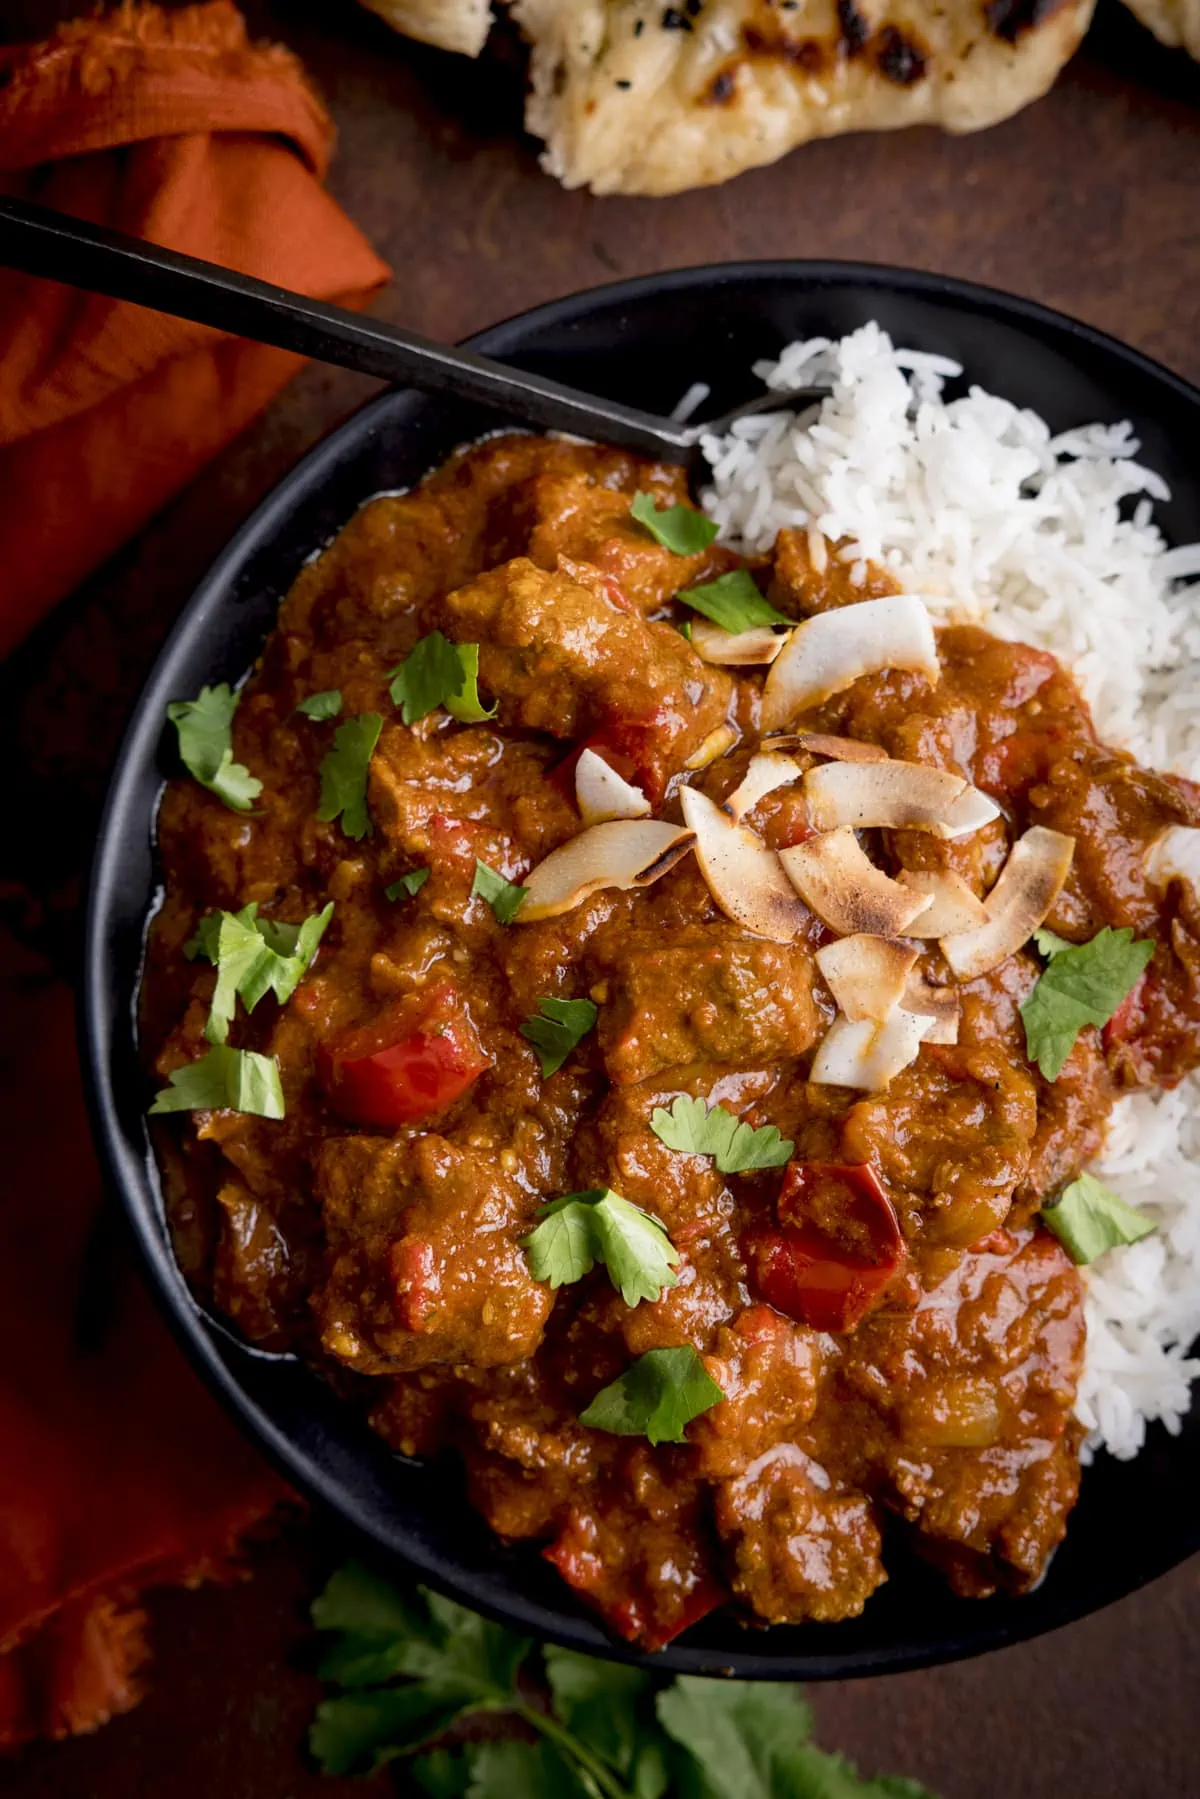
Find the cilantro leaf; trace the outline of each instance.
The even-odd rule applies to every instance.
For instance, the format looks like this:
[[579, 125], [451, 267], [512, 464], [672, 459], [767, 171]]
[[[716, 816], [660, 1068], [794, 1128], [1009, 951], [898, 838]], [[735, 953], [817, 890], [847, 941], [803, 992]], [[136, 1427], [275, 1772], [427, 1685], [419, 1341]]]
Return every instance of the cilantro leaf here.
[[755, 1128], [739, 1120], [721, 1104], [708, 1107], [704, 1100], [680, 1095], [669, 1110], [655, 1107], [651, 1119], [651, 1129], [668, 1147], [685, 1153], [712, 1154], [721, 1173], [739, 1173], [785, 1165], [792, 1155], [795, 1143], [782, 1137], [774, 1124]]
[[596, 1189], [565, 1196], [540, 1208], [537, 1228], [523, 1241], [534, 1280], [547, 1281], [553, 1290], [581, 1279], [600, 1260], [606, 1265], [612, 1282], [631, 1308], [642, 1300], [657, 1301], [664, 1289], [675, 1286], [680, 1258], [660, 1222], [610, 1189]]
[[1038, 946], [1049, 950], [1048, 964], [1019, 1010], [1024, 1024], [1028, 1055], [1048, 1081], [1056, 1080], [1082, 1029], [1087, 1025], [1104, 1026], [1129, 994], [1152, 957], [1155, 947], [1151, 940], [1134, 941], [1131, 927], [1105, 928], [1084, 945], [1060, 947], [1053, 933], [1041, 934], [1048, 940]]
[[470, 1767], [465, 1755], [458, 1755], [445, 1747], [415, 1758], [410, 1764], [408, 1769], [420, 1790], [430, 1799], [460, 1799], [466, 1792], [470, 1777]]
[[546, 998], [537, 1000], [539, 1016], [530, 1017], [519, 1027], [521, 1033], [534, 1045], [540, 1060], [543, 1077], [549, 1077], [561, 1067], [573, 1049], [594, 1026], [598, 1016], [598, 1007], [588, 999], [572, 1000]]
[[1044, 1223], [1062, 1243], [1076, 1265], [1088, 1264], [1108, 1249], [1138, 1241], [1155, 1231], [1154, 1223], [1091, 1175], [1085, 1172], [1067, 1186], [1054, 1204], [1043, 1207], [1041, 1215]]
[[251, 774], [247, 768], [233, 759], [232, 722], [240, 699], [227, 683], [211, 687], [204, 686], [195, 700], [172, 702], [166, 707], [167, 719], [176, 726], [180, 756], [188, 770], [197, 781], [215, 794], [233, 811], [248, 812], [262, 791], [262, 782]]
[[499, 704], [494, 702], [490, 708], [484, 708], [479, 697], [478, 684], [480, 648], [477, 643], [455, 645], [462, 671], [462, 681], [457, 690], [446, 698], [446, 707], [453, 717], [464, 723], [482, 722], [496, 716]]
[[698, 1353], [690, 1346], [650, 1350], [635, 1360], [618, 1379], [601, 1390], [579, 1418], [583, 1425], [620, 1435], [645, 1435], [652, 1445], [686, 1442], [685, 1426], [724, 1399], [724, 1393], [708, 1373]]
[[1076, 947], [1071, 943], [1043, 925], [1034, 931], [1034, 939], [1037, 949], [1044, 957], [1049, 958], [1061, 951]]
[[286, 1113], [277, 1059], [256, 1053], [217, 1045], [199, 1060], [175, 1069], [169, 1076], [169, 1086], [159, 1091], [150, 1108], [151, 1115], [181, 1111], [226, 1109], [272, 1119], [282, 1119]]
[[498, 708], [484, 709], [478, 695], [479, 646], [475, 644], [455, 644], [436, 629], [419, 640], [410, 654], [390, 672], [391, 680], [389, 691], [393, 704], [401, 707], [404, 725], [412, 725], [443, 704], [461, 722], [477, 722], [494, 716]]
[[378, 713], [359, 714], [338, 727], [332, 746], [320, 763], [320, 800], [317, 813], [318, 820], [329, 821], [341, 816], [342, 830], [354, 841], [375, 833], [367, 808], [367, 781], [370, 762], [381, 732], [382, 718]]
[[810, 1789], [786, 1780], [785, 1764], [809, 1739], [812, 1724], [810, 1708], [800, 1700], [796, 1689], [683, 1676], [657, 1697], [657, 1712], [660, 1723], [702, 1770], [701, 1791], [712, 1799], [781, 1799], [784, 1794], [798, 1799]]
[[324, 1772], [334, 1774], [371, 1771], [443, 1733], [462, 1709], [453, 1700], [441, 1698], [417, 1682], [399, 1686], [378, 1688], [327, 1699], [317, 1707], [309, 1735], [309, 1750]]
[[412, 897], [420, 890], [429, 878], [431, 870], [426, 866], [411, 870], [401, 876], [395, 881], [385, 886], [384, 891], [386, 898], [393, 903], [406, 896]]
[[287, 1002], [310, 964], [335, 908], [331, 900], [321, 912], [310, 916], [299, 927], [258, 918], [254, 903], [235, 914], [223, 911], [205, 916], [185, 951], [191, 956], [203, 955], [217, 966], [218, 976], [205, 1034], [210, 1044], [225, 1044], [239, 994], [250, 1013], [269, 990], [274, 992], [280, 1005]]
[[299, 702], [296, 710], [311, 720], [318, 722], [332, 719], [338, 716], [342, 710], [343, 700], [340, 690], [326, 690], [311, 695]]
[[652, 494], [640, 491], [635, 496], [630, 508], [630, 516], [643, 525], [661, 546], [678, 555], [691, 555], [706, 549], [718, 536], [719, 526], [693, 507], [676, 504], [659, 510]]
[[[657, 1799], [668, 1781], [660, 1747], [648, 1726], [654, 1715], [649, 1708], [655, 1689], [654, 1677], [639, 1669], [606, 1662], [549, 1645], [544, 1652], [545, 1671], [557, 1714], [568, 1730], [601, 1755], [627, 1779], [633, 1773], [633, 1790], [638, 1799]], [[663, 1785], [654, 1787], [650, 1766], [653, 1751]]]
[[466, 1789], [466, 1799], [539, 1799], [598, 1799], [599, 1790], [594, 1783], [585, 1785], [576, 1766], [552, 1744], [543, 1740], [535, 1743], [505, 1739], [469, 1745], [465, 1751], [471, 1779]]
[[477, 858], [471, 894], [483, 898], [490, 906], [498, 922], [504, 925], [511, 924], [519, 911], [527, 892], [525, 887], [509, 882], [501, 875]]
[[779, 612], [765, 599], [747, 570], [739, 569], [726, 574], [709, 583], [682, 591], [675, 597], [732, 634], [755, 627], [778, 624], [792, 626], [795, 622]]

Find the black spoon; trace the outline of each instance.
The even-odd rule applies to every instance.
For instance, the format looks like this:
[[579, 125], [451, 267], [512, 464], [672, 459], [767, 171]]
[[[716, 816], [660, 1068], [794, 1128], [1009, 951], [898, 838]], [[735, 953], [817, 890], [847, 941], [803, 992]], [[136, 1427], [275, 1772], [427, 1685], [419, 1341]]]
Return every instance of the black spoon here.
[[447, 394], [494, 409], [535, 428], [559, 431], [639, 452], [702, 474], [701, 435], [726, 432], [735, 420], [750, 413], [795, 408], [825, 394], [825, 387], [767, 395], [699, 425], [672, 421], [491, 360], [468, 349], [454, 348], [234, 271], [14, 198], [0, 198], [0, 265], [136, 304], [425, 392]]

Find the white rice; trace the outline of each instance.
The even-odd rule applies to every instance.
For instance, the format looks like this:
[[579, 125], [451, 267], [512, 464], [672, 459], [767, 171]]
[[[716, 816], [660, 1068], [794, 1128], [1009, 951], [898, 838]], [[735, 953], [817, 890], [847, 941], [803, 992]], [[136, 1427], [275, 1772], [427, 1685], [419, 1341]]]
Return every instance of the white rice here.
[[[943, 384], [963, 371], [946, 358], [895, 349], [880, 327], [870, 323], [837, 344], [821, 338], [789, 345], [777, 362], [756, 365], [755, 373], [782, 397], [800, 387], [829, 383], [833, 393], [817, 407], [748, 416], [727, 436], [703, 442], [713, 480], [702, 501], [727, 539], [755, 551], [768, 548], [781, 527], [809, 528], [850, 543], [841, 553], [861, 581], [866, 558], [884, 564], [942, 620], [970, 617], [999, 634], [1051, 650], [1075, 671], [1103, 734], [1152, 765], [1200, 778], [1200, 590], [1180, 584], [1200, 572], [1200, 544], [1170, 550], [1154, 521], [1154, 502], [1170, 497], [1162, 478], [1136, 461], [1139, 446], [1128, 423], [1083, 425], [1055, 437], [1041, 417], [977, 387], [946, 403]], [[1096, 1173], [1155, 1220], [1155, 1235], [1107, 1254], [1086, 1270], [1088, 1347], [1077, 1412], [1089, 1431], [1085, 1455], [1101, 1445], [1122, 1459], [1135, 1455], [1155, 1418], [1177, 1432], [1200, 1364], [1187, 1356], [1200, 1327], [1200, 1074], [1170, 1093], [1129, 1097], [1118, 1104]]]

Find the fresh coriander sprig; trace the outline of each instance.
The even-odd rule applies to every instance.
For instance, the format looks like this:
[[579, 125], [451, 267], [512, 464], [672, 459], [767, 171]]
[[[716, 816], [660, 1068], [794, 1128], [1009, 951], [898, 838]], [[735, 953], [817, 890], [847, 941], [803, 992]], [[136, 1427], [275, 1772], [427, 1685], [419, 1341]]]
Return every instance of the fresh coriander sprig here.
[[326, 690], [310, 695], [298, 703], [296, 710], [312, 721], [320, 722], [338, 717], [343, 707], [343, 697], [340, 690]]
[[699, 1354], [690, 1346], [650, 1350], [634, 1360], [618, 1378], [600, 1391], [579, 1418], [585, 1426], [620, 1435], [645, 1435], [652, 1445], [686, 1442], [685, 1425], [719, 1403], [726, 1396], [708, 1372]]
[[484, 708], [478, 694], [479, 644], [454, 644], [436, 629], [419, 640], [409, 655], [391, 671], [390, 698], [401, 709], [404, 725], [412, 725], [442, 705], [463, 723], [480, 722], [495, 716], [498, 707]]
[[540, 1060], [543, 1077], [548, 1078], [560, 1068], [577, 1045], [594, 1027], [598, 1017], [598, 1007], [588, 999], [564, 1000], [549, 997], [537, 1000], [539, 1014], [531, 1017], [519, 1026], [521, 1034], [533, 1044]]
[[406, 897], [413, 897], [424, 885], [429, 878], [431, 871], [428, 866], [413, 869], [402, 875], [395, 881], [386, 885], [384, 889], [385, 897], [391, 902], [396, 902]]
[[509, 925], [514, 921], [526, 896], [527, 889], [523, 886], [508, 882], [504, 877], [477, 858], [471, 893], [473, 897], [481, 897], [487, 902], [498, 922], [503, 925]]
[[537, 1228], [523, 1242], [534, 1280], [548, 1282], [552, 1289], [581, 1280], [598, 1261], [604, 1263], [615, 1288], [631, 1308], [643, 1300], [657, 1301], [664, 1290], [677, 1285], [680, 1257], [661, 1222], [610, 1189], [594, 1189], [565, 1196], [539, 1208]]
[[692, 507], [676, 504], [660, 509], [650, 492], [638, 492], [630, 507], [630, 516], [642, 525], [659, 544], [675, 554], [691, 555], [707, 549], [718, 535], [719, 527], [714, 521]]
[[288, 1000], [311, 963], [334, 911], [332, 900], [321, 912], [311, 915], [298, 926], [259, 918], [257, 905], [253, 902], [236, 914], [223, 911], [208, 914], [200, 920], [195, 937], [184, 948], [189, 960], [202, 956], [217, 966], [218, 976], [205, 1033], [210, 1044], [225, 1044], [239, 994], [249, 1013], [270, 990], [281, 1005]]
[[1054, 1204], [1042, 1207], [1041, 1217], [1044, 1223], [1061, 1242], [1076, 1265], [1088, 1264], [1109, 1249], [1137, 1242], [1154, 1231], [1155, 1223], [1086, 1172], [1067, 1186]]
[[248, 812], [262, 791], [262, 782], [233, 758], [232, 723], [240, 698], [227, 683], [211, 687], [205, 686], [194, 700], [172, 702], [166, 707], [167, 718], [176, 728], [181, 759], [193, 777], [235, 811]]
[[686, 1153], [711, 1154], [721, 1173], [739, 1173], [785, 1165], [793, 1154], [794, 1142], [782, 1138], [777, 1126], [769, 1125], [755, 1128], [738, 1119], [722, 1105], [708, 1106], [703, 1099], [679, 1095], [670, 1110], [655, 1108], [651, 1117], [651, 1129], [669, 1148]]
[[721, 576], [712, 582], [680, 592], [676, 597], [685, 604], [727, 631], [737, 633], [757, 627], [775, 625], [792, 625], [796, 622], [776, 610], [763, 596], [747, 569], [738, 569]]
[[367, 782], [370, 763], [382, 729], [382, 715], [366, 712], [348, 720], [337, 728], [332, 746], [320, 763], [320, 798], [316, 817], [324, 822], [340, 817], [343, 832], [354, 841], [373, 835], [375, 830], [367, 807]]
[[[797, 1687], [684, 1676], [673, 1679], [549, 1646], [541, 1648], [428, 1591], [403, 1592], [356, 1563], [337, 1571], [313, 1607], [313, 1623], [331, 1639], [319, 1671], [341, 1691], [318, 1706], [309, 1741], [315, 1760], [328, 1773], [366, 1772], [403, 1757], [406, 1771], [431, 1799], [571, 1799], [661, 1799], [685, 1794], [697, 1799], [935, 1799], [919, 1783], [897, 1778], [861, 1779], [845, 1758], [825, 1753], [811, 1742], [812, 1716]], [[445, 1740], [447, 1732], [480, 1713], [507, 1720], [536, 1739]]]
[[159, 1091], [149, 1109], [152, 1115], [181, 1111], [226, 1109], [276, 1120], [286, 1115], [278, 1061], [273, 1057], [221, 1045], [212, 1047], [204, 1057], [171, 1072], [168, 1087]]
[[1047, 1080], [1056, 1081], [1083, 1027], [1106, 1025], [1133, 988], [1154, 954], [1152, 940], [1134, 940], [1131, 927], [1104, 928], [1086, 944], [1072, 945], [1045, 929], [1036, 933], [1037, 948], [1048, 957], [1047, 966], [1020, 1008], [1029, 1056]]

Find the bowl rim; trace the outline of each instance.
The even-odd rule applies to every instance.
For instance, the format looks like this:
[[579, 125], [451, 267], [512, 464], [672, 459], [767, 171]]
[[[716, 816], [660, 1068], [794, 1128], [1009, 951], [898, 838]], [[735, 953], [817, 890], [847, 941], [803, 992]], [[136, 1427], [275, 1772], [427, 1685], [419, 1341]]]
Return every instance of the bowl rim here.
[[[188, 1359], [230, 1414], [290, 1483], [353, 1531], [369, 1556], [396, 1558], [355, 1511], [352, 1494], [312, 1466], [250, 1394], [220, 1352], [220, 1333], [250, 1352], [197, 1306], [186, 1286], [160, 1221], [136, 1189], [149, 1176], [125, 1140], [108, 1063], [107, 1033], [115, 1029], [137, 1031], [133, 1016], [119, 1024], [108, 977], [108, 945], [123, 841], [122, 820], [135, 802], [136, 773], [153, 760], [162, 729], [161, 688], [180, 649], [205, 632], [225, 602], [230, 584], [262, 537], [292, 510], [294, 492], [326, 477], [347, 447], [370, 435], [378, 418], [415, 390], [390, 387], [371, 397], [305, 452], [256, 504], [214, 559], [181, 609], [144, 679], [114, 761], [96, 835], [86, 891], [77, 1032], [90, 1124], [107, 1188], [116, 1195], [156, 1302]], [[756, 1651], [748, 1629], [745, 1649], [716, 1651], [679, 1641], [650, 1656], [610, 1637], [563, 1587], [567, 1609], [553, 1610], [534, 1599], [501, 1604], [475, 1592], [450, 1558], [429, 1555], [408, 1561], [408, 1573], [506, 1626], [584, 1653], [642, 1666], [652, 1671], [791, 1681], [841, 1679], [907, 1671], [980, 1655], [1064, 1627], [1141, 1588], [1200, 1549], [1200, 1514], [1189, 1537], [1144, 1546], [1137, 1564], [1099, 1570], [1087, 1592], [1024, 1611], [1021, 1601], [973, 1603], [970, 1631], [945, 1630], [927, 1644], [779, 1655]], [[879, 263], [840, 260], [742, 259], [635, 276], [575, 291], [514, 314], [461, 340], [469, 347], [504, 359], [509, 333], [526, 334], [576, 321], [600, 305], [635, 304], [644, 297], [769, 282], [794, 282], [811, 294], [825, 287], [853, 285], [866, 292], [914, 295], [1028, 327], [1068, 353], [1072, 342], [1113, 360], [1200, 413], [1200, 389], [1166, 366], [1101, 329], [1033, 299], [959, 277]]]

